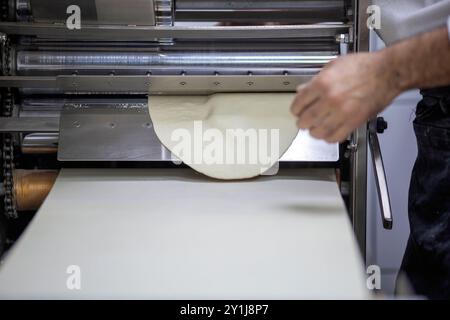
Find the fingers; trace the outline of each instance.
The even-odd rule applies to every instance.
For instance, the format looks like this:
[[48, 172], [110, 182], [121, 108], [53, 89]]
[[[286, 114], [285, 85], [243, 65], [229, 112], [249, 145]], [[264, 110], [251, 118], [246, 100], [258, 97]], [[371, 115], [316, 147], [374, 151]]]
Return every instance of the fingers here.
[[345, 124], [345, 120], [337, 124], [324, 125], [316, 128], [311, 129], [310, 132], [311, 136], [317, 139], [320, 139], [330, 143], [335, 143], [342, 142], [347, 139], [347, 137], [351, 134], [353, 130]]
[[312, 128], [320, 126], [325, 119], [331, 116], [333, 110], [321, 99], [312, 103], [308, 108], [303, 111], [298, 120], [297, 125], [300, 129], [304, 129], [308, 130]]
[[330, 143], [337, 143], [345, 141], [350, 135], [353, 131], [364, 123], [364, 118], [359, 119], [358, 115], [351, 119], [350, 120], [348, 114], [344, 113], [335, 112], [323, 120], [319, 126], [314, 127], [310, 129], [310, 133], [312, 137], [319, 139], [324, 140]]
[[355, 129], [362, 125], [370, 116], [380, 112], [392, 95], [387, 93], [387, 98], [379, 97], [385, 95], [386, 87], [383, 83], [383, 77], [368, 76], [378, 71], [373, 66], [372, 54], [360, 54], [339, 58], [326, 65], [317, 76], [316, 76], [307, 84], [300, 86], [297, 91], [298, 93], [291, 107], [291, 111], [298, 119], [297, 124], [300, 129], [310, 130], [311, 136], [331, 142], [339, 142], [345, 140], [351, 133]]
[[[341, 132], [347, 123], [346, 119], [342, 115], [336, 114], [331, 114], [323, 120], [321, 124], [317, 126], [310, 129], [310, 133], [312, 137], [330, 142], [338, 142], [333, 140], [337, 138], [337, 137], [341, 138]], [[347, 137], [345, 136], [342, 140], [343, 140]]]
[[297, 88], [297, 94], [291, 107], [291, 111], [294, 115], [298, 117], [312, 104], [318, 100], [320, 96], [320, 90], [317, 90], [316, 86], [311, 82], [306, 84], [302, 85]]
[[316, 138], [330, 142], [340, 142], [346, 139], [351, 132], [359, 125], [359, 119], [364, 122], [364, 118], [358, 113], [358, 109], [355, 105], [340, 102], [335, 99], [327, 99], [323, 98], [304, 111], [304, 112], [298, 120], [297, 124], [300, 129], [309, 130], [311, 135]]
[[347, 126], [349, 125], [344, 124], [338, 128], [335, 132], [326, 139], [327, 142], [332, 143], [337, 143], [345, 141], [350, 135], [353, 132], [354, 128]]

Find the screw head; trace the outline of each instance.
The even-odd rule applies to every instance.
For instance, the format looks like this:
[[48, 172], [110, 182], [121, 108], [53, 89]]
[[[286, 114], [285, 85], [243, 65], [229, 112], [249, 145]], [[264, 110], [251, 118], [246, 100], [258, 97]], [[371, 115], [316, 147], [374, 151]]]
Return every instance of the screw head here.
[[386, 120], [382, 117], [378, 117], [377, 120], [376, 125], [377, 133], [382, 134], [388, 129], [388, 124]]

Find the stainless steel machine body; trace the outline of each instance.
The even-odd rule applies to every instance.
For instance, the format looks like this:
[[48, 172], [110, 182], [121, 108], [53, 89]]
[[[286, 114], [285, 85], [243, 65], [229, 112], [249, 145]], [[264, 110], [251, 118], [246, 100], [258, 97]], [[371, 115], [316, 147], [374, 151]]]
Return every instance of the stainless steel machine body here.
[[[86, 165], [85, 161], [109, 162], [114, 166], [125, 161], [163, 165], [172, 157], [155, 137], [147, 110], [147, 94], [205, 94], [221, 92], [294, 92], [297, 86], [308, 81], [327, 63], [340, 55], [369, 49], [366, 24], [367, 1], [346, 0], [328, 1], [279, 1], [129, 0], [3, 0], [0, 26], [2, 60], [0, 82], [2, 93], [2, 114], [0, 130], [3, 134], [3, 159], [5, 211], [11, 217], [18, 215], [14, 203], [12, 172], [17, 166], [49, 169], [67, 165]], [[286, 165], [336, 167], [342, 175], [342, 192], [347, 200], [358, 240], [364, 253], [365, 246], [367, 142], [367, 126], [358, 130], [345, 144], [331, 146], [307, 159], [290, 160]], [[67, 29], [67, 8], [76, 4], [81, 10], [81, 29]], [[43, 155], [51, 160], [35, 160]]]

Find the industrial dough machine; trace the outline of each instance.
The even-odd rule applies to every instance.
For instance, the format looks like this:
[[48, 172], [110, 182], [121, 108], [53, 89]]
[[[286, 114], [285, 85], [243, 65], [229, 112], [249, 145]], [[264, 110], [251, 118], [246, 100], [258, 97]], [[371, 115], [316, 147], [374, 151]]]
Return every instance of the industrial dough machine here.
[[[160, 144], [153, 131], [147, 109], [147, 94], [205, 94], [221, 92], [294, 92], [297, 86], [309, 80], [327, 63], [338, 56], [368, 49], [368, 31], [366, 27], [367, 1], [346, 0], [320, 1], [282, 1], [126, 0], [1, 0], [0, 30], [1, 44], [1, 107], [0, 130], [2, 137], [3, 212], [9, 229], [20, 225], [22, 213], [35, 211], [53, 183], [57, 171], [63, 167], [174, 167], [170, 153]], [[339, 174], [341, 191], [346, 201], [361, 249], [365, 252], [367, 141], [377, 147], [376, 131], [382, 131], [383, 123], [379, 121], [357, 131], [342, 145], [328, 145], [312, 139], [299, 139], [280, 166], [294, 167], [333, 167]], [[391, 218], [380, 152], [375, 152], [374, 160], [378, 169], [385, 225], [390, 227]], [[74, 12], [67, 10], [72, 4], [80, 8], [81, 29], [68, 28], [67, 20]]]

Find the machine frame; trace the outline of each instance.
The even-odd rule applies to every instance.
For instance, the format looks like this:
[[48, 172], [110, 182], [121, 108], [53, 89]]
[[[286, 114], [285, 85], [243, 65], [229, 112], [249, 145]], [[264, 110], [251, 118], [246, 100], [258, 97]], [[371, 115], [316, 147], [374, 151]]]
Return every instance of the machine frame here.
[[[104, 92], [112, 91], [124, 94], [144, 92], [150, 88], [151, 94], [195, 94], [217, 92], [233, 92], [244, 88], [250, 92], [290, 92], [295, 90], [296, 86], [307, 81], [321, 69], [311, 67], [307, 73], [297, 73], [287, 70], [283, 73], [275, 75], [266, 70], [260, 74], [217, 75], [190, 75], [181, 70], [181, 74], [171, 75], [145, 73], [137, 75], [118, 74], [100, 75], [69, 74], [51, 75], [24, 75], [11, 73], [11, 65], [16, 63], [10, 50], [10, 39], [20, 36], [35, 36], [58, 39], [68, 39], [72, 41], [89, 40], [115, 41], [119, 39], [130, 41], [139, 41], [158, 38], [164, 40], [169, 46], [173, 38], [182, 38], [191, 41], [210, 39], [262, 39], [283, 37], [285, 39], [303, 39], [334, 37], [339, 44], [341, 53], [369, 51], [369, 31], [366, 24], [368, 0], [350, 0], [352, 12], [346, 14], [354, 19], [348, 24], [320, 24], [257, 26], [172, 26], [173, 8], [168, 1], [155, 1], [155, 26], [107, 25], [85, 24], [81, 30], [68, 30], [64, 24], [43, 22], [15, 21], [5, 21], [5, 17], [13, 15], [20, 10], [27, 10], [26, 1], [7, 1], [3, 0], [3, 9], [8, 8], [9, 12], [2, 15], [3, 20], [0, 24], [0, 40], [2, 44], [2, 76], [0, 76], [0, 87], [2, 94], [2, 116], [0, 120], [0, 131], [3, 135], [2, 153], [4, 212], [14, 211], [13, 178], [8, 174], [14, 169], [17, 141], [17, 137], [24, 132], [58, 133], [60, 129], [60, 119], [53, 117], [17, 117], [13, 108], [15, 97], [19, 88], [42, 90], [57, 88], [61, 93], [82, 94], [88, 90]], [[341, 163], [330, 165], [340, 169], [344, 181], [348, 179], [348, 184], [342, 183], [342, 194], [349, 197], [347, 202], [354, 229], [361, 251], [365, 257], [366, 245], [368, 127], [364, 126], [354, 132], [349, 141], [341, 145]], [[305, 164], [305, 166], [328, 166], [324, 163]], [[47, 155], [40, 159], [37, 163], [45, 162]], [[196, 16], [204, 19], [205, 12]], [[56, 160], [52, 159], [48, 162], [54, 164]], [[17, 217], [11, 214], [10, 219]], [[184, 10], [185, 16], [189, 12]]]

